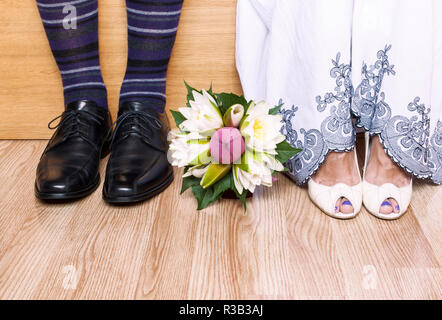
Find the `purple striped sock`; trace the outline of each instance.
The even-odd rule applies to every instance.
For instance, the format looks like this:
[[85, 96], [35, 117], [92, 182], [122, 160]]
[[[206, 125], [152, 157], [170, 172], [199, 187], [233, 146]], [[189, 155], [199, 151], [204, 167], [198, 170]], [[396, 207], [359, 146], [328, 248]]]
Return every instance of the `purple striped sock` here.
[[98, 27], [97, 0], [37, 0], [37, 4], [51, 49], [60, 71], [63, 83], [65, 104], [83, 99], [95, 101], [100, 107], [107, 108], [107, 92], [102, 78], [99, 60], [98, 47]]
[[126, 72], [120, 94], [120, 105], [127, 101], [145, 101], [159, 112], [163, 112], [166, 99], [165, 93], [166, 83], [166, 73], [172, 49], [174, 44], [183, 0], [126, 0], [127, 8], [128, 32], [128, 59]]

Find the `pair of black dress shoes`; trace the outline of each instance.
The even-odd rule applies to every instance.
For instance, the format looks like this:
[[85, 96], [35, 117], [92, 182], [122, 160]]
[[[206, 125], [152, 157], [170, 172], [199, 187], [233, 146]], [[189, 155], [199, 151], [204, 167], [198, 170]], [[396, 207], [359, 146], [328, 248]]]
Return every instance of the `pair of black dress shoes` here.
[[45, 149], [38, 165], [35, 186], [35, 193], [38, 198], [44, 200], [65, 200], [81, 198], [92, 193], [100, 184], [99, 165], [100, 159], [111, 153], [107, 166], [105, 181], [103, 188], [103, 199], [109, 203], [129, 203], [141, 201], [150, 198], [164, 190], [173, 181], [173, 170], [167, 159], [167, 151], [168, 147], [167, 138], [169, 127], [166, 115], [155, 111], [145, 103], [132, 101], [124, 103], [120, 108], [114, 130], [109, 112], [103, 108], [98, 107], [95, 102], [83, 100], [71, 103], [67, 105], [64, 113], [55, 119], [61, 118], [58, 125], [53, 127], [56, 131]]

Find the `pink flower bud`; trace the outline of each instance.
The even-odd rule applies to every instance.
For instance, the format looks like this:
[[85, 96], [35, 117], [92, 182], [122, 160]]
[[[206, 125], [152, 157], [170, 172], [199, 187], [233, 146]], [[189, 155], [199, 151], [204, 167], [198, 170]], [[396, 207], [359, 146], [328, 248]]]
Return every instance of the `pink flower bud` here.
[[223, 127], [215, 132], [211, 138], [210, 145], [210, 150], [212, 158], [219, 163], [224, 164], [230, 164], [235, 162], [241, 158], [241, 156], [245, 151], [245, 143], [243, 138], [240, 132], [237, 128], [229, 127]]

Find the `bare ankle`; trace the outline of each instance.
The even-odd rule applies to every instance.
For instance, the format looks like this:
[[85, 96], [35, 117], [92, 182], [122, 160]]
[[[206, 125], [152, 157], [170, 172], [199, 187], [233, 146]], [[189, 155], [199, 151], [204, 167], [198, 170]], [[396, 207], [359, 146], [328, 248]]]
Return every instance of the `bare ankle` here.
[[313, 177], [313, 179], [315, 182], [329, 186], [335, 185], [337, 183], [341, 182], [350, 185], [357, 185], [360, 181], [359, 173], [357, 171], [354, 159], [354, 152], [332, 152], [327, 155], [326, 160], [318, 171]]
[[388, 155], [380, 142], [379, 138], [376, 136], [372, 138], [372, 144], [370, 153], [370, 157], [367, 168], [366, 177], [367, 181], [374, 184], [379, 185], [389, 182], [394, 184], [398, 186], [398, 187], [406, 185], [409, 183], [409, 175], [392, 160]]

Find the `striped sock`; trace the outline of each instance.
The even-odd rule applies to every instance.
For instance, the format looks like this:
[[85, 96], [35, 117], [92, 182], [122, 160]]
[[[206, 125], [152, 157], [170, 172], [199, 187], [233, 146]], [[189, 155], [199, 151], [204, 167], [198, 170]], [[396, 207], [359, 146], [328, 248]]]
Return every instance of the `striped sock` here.
[[107, 108], [107, 92], [103, 81], [99, 62], [98, 45], [98, 15], [97, 0], [37, 0], [38, 8], [41, 16], [48, 40], [62, 77], [64, 92], [65, 104], [83, 99], [95, 101], [101, 107]]
[[126, 0], [127, 7], [128, 27], [128, 59], [126, 72], [120, 94], [120, 105], [127, 101], [146, 101], [156, 110], [160, 112], [164, 110], [165, 103], [166, 75], [168, 64], [175, 39], [183, 0]]

